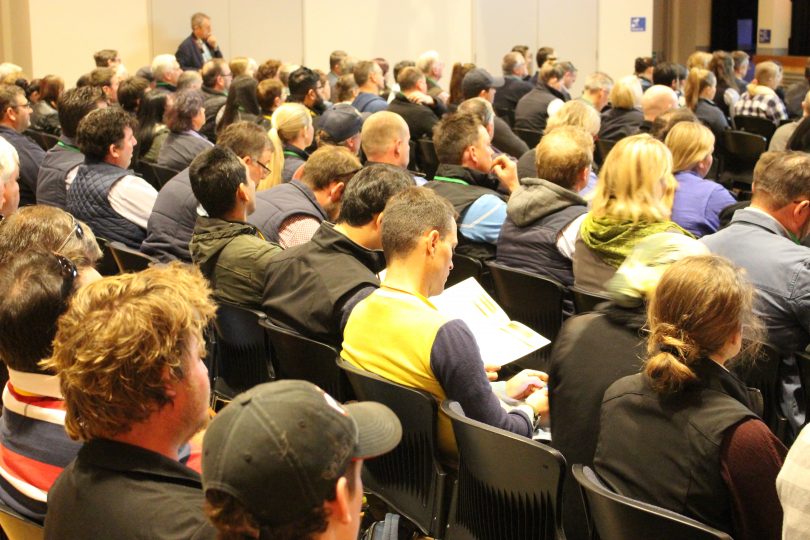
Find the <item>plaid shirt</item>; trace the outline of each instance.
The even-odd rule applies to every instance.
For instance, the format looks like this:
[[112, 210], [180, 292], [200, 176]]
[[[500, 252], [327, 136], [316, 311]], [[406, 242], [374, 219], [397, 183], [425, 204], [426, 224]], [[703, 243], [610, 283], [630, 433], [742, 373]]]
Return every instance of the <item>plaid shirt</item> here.
[[779, 97], [774, 93], [752, 95], [747, 91], [740, 96], [733, 108], [733, 115], [738, 116], [751, 116], [764, 118], [773, 122], [778, 125], [780, 121], [788, 118], [785, 106]]

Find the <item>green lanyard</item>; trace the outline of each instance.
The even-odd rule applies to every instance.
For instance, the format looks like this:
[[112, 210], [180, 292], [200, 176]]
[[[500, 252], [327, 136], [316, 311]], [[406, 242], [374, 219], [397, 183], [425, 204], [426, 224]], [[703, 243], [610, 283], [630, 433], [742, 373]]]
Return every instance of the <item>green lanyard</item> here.
[[287, 150], [282, 153], [286, 156], [293, 157], [300, 157], [298, 154], [293, 151], [292, 151]]
[[79, 153], [81, 153], [80, 149], [78, 147], [71, 145], [67, 144], [60, 140], [60, 141], [57, 142], [57, 145], [66, 149], [72, 151]]
[[439, 176], [434, 176], [433, 180], [436, 181], [436, 180], [445, 182], [461, 184], [462, 185], [469, 185], [469, 183], [460, 179], [451, 178]]

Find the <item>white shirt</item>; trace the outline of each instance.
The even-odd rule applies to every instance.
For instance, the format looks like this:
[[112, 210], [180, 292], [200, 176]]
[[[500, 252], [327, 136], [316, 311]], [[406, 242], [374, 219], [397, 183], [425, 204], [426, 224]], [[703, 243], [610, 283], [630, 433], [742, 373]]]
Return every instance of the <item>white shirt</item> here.
[[[108, 196], [108, 200], [114, 211], [143, 229], [147, 229], [147, 224], [158, 194], [154, 187], [142, 178], [131, 175], [126, 175], [117, 181], [112, 187]], [[77, 168], [70, 171], [66, 177], [66, 188], [69, 189], [75, 178]]]

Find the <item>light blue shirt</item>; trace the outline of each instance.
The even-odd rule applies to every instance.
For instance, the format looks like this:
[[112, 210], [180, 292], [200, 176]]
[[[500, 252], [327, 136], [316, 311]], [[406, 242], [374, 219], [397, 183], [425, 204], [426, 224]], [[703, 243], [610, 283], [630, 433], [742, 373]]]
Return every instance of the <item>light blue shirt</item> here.
[[506, 204], [499, 196], [486, 194], [480, 197], [470, 205], [461, 217], [459, 232], [463, 237], [471, 241], [488, 243], [496, 245], [503, 224], [506, 218]]

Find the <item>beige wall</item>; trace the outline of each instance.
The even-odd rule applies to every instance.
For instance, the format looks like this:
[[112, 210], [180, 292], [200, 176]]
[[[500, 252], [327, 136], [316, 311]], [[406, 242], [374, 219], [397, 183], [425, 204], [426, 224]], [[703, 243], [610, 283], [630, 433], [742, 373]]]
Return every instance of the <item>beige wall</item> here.
[[709, 50], [711, 39], [711, 0], [665, 0], [665, 7], [669, 21], [666, 46], [668, 60], [685, 64], [688, 56], [697, 50]]
[[[788, 42], [791, 30], [791, 0], [759, 0], [758, 7], [757, 53], [762, 54], [787, 55], [788, 51]], [[771, 41], [769, 44], [759, 43], [759, 29], [766, 28], [771, 30]]]
[[[613, 0], [598, 0], [598, 37], [596, 50], [598, 55], [597, 64], [600, 70], [606, 72], [616, 79], [633, 73], [635, 57], [651, 55], [653, 45], [652, 35], [653, 27], [653, 0], [624, 0], [620, 2]], [[631, 17], [646, 17], [646, 32], [630, 32], [630, 21]]]

